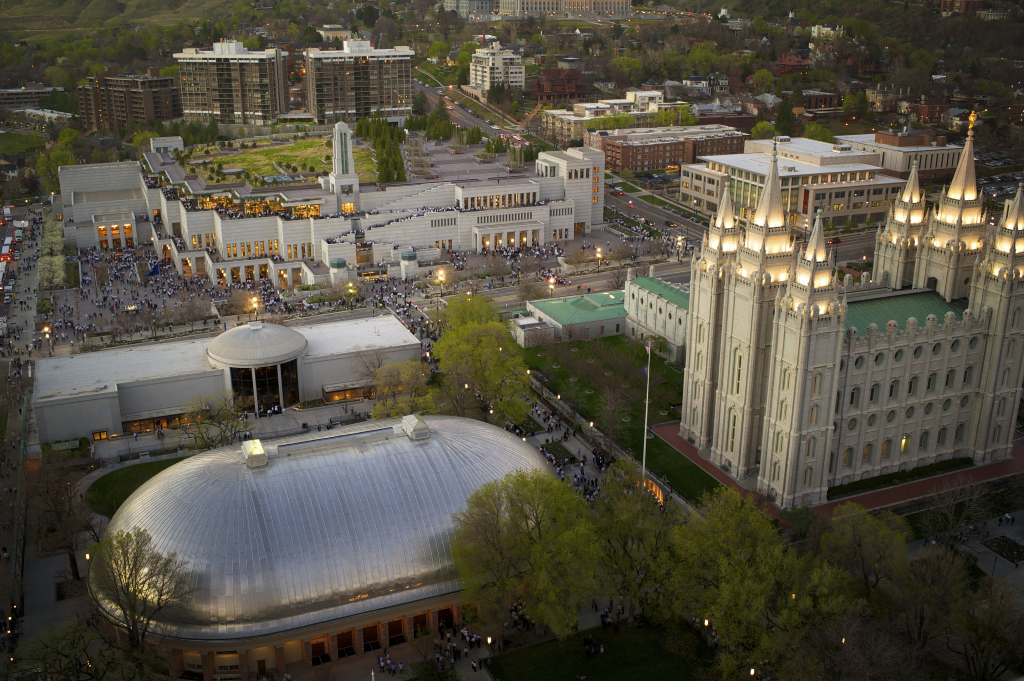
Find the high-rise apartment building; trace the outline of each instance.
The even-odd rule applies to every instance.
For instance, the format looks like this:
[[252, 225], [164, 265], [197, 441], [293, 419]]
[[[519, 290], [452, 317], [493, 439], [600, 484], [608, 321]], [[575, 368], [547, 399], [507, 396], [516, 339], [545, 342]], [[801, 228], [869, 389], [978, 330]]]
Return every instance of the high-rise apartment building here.
[[267, 125], [273, 123], [278, 116], [288, 111], [287, 82], [285, 67], [285, 54], [279, 49], [250, 51], [237, 41], [214, 43], [212, 51], [189, 49], [174, 55], [179, 67], [182, 112], [186, 121], [208, 122], [212, 119], [221, 124], [244, 124]]
[[150, 69], [147, 75], [117, 75], [116, 70], [109, 68], [101, 74], [90, 78], [87, 83], [77, 87], [80, 117], [87, 130], [123, 130], [130, 122], [163, 121], [179, 117], [182, 113], [180, 94], [175, 79], [169, 76], [159, 76], [156, 69]]
[[493, 42], [490, 46], [473, 52], [470, 68], [470, 86], [484, 91], [489, 90], [492, 86], [501, 84], [509, 88], [523, 88], [525, 83], [525, 69], [522, 61], [522, 57], [511, 50], [502, 48], [500, 42]]
[[341, 50], [307, 49], [305, 54], [307, 99], [308, 108], [318, 124], [330, 124], [346, 122], [354, 125], [357, 120], [370, 117], [381, 117], [400, 124], [411, 114], [412, 93], [411, 78], [411, 60], [415, 52], [407, 46], [397, 46], [392, 49], [375, 49], [369, 41], [353, 40], [344, 42]]

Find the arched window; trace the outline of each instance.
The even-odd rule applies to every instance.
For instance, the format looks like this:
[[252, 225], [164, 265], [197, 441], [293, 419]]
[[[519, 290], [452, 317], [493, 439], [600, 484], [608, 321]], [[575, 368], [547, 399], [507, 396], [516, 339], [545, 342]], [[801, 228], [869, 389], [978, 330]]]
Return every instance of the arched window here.
[[773, 451], [776, 452], [780, 452], [782, 448], [782, 444], [783, 438], [781, 431], [777, 431], [774, 436]]
[[945, 446], [947, 437], [947, 428], [943, 427], [939, 429], [937, 436], [937, 446]]
[[788, 408], [787, 403], [784, 399], [780, 404], [778, 410], [778, 416], [779, 420], [786, 420], [788, 413]]
[[927, 451], [929, 446], [929, 431], [923, 431], [919, 437], [919, 451]]
[[926, 388], [927, 392], [934, 392], [936, 388], [937, 378], [937, 373], [932, 373], [928, 376]]
[[734, 410], [730, 410], [727, 422], [728, 432], [728, 451], [732, 452], [735, 451], [735, 447], [737, 430], [737, 416]]
[[889, 399], [899, 399], [900, 395], [900, 384], [899, 380], [893, 380], [890, 385], [889, 392]]
[[998, 403], [997, 410], [997, 416], [1003, 416], [1004, 414], [1006, 402], [1006, 398], [1001, 398]]
[[875, 403], [878, 399], [879, 393], [879, 385], [876, 383], [871, 386], [869, 393], [869, 402]]
[[696, 399], [699, 397], [700, 391], [700, 383], [695, 381], [693, 385], [693, 398]]
[[891, 439], [887, 439], [883, 441], [881, 449], [881, 459], [886, 461], [889, 457], [891, 452]]
[[809, 418], [808, 425], [813, 426], [817, 424], [818, 418], [818, 406], [814, 405], [816, 406], [812, 406], [809, 412]]
[[1010, 369], [1004, 369], [1001, 383], [1003, 387], [1008, 387], [1010, 380]]
[[790, 384], [790, 373], [788, 369], [785, 369], [783, 373], [782, 390], [785, 391], [789, 390]]
[[1001, 438], [1001, 426], [996, 426], [993, 436], [993, 441], [998, 444]]
[[955, 387], [955, 370], [951, 369], [947, 371], [945, 382], [945, 387], [948, 388]]
[[702, 370], [703, 362], [703, 357], [702, 353], [698, 353], [696, 360], [696, 368], [697, 372]]
[[843, 452], [842, 464], [844, 468], [849, 468], [852, 464], [853, 451], [852, 448], [848, 448]]
[[819, 396], [821, 387], [821, 373], [816, 373], [812, 380], [812, 393]]
[[780, 462], [776, 461], [772, 465], [772, 480], [775, 481], [779, 480], [781, 465], [780, 467]]
[[862, 454], [862, 463], [870, 464], [872, 460], [873, 452], [873, 443], [868, 443], [863, 447]]
[[1020, 312], [1021, 312], [1020, 308], [1016, 308], [1013, 313], [1012, 322], [1012, 328], [1019, 328], [1020, 316]]
[[962, 443], [964, 438], [965, 432], [965, 423], [961, 423], [957, 425], [954, 438], [954, 443]]
[[734, 369], [734, 393], [740, 393], [742, 384], [743, 356], [738, 350], [735, 352]]
[[842, 395], [842, 391], [837, 391], [837, 394], [834, 407], [835, 413], [839, 413], [843, 397]]
[[1015, 346], [1015, 342], [1011, 339], [1007, 344], [1006, 357], [1007, 359], [1012, 358]]
[[816, 448], [816, 438], [812, 437], [807, 440], [806, 446], [806, 459], [810, 460], [815, 458]]
[[861, 394], [861, 389], [858, 387], [856, 387], [851, 390], [850, 399], [850, 407], [859, 407], [860, 398]]
[[918, 383], [919, 380], [917, 376], [913, 376], [910, 380], [908, 386], [908, 395], [917, 395]]
[[698, 343], [703, 343], [704, 339], [704, 327], [702, 323], [698, 328]]
[[803, 483], [804, 487], [807, 487], [811, 485], [813, 476], [813, 468], [809, 467], [805, 469]]
[[963, 379], [963, 386], [968, 386], [971, 384], [973, 376], [973, 366], [968, 365], [970, 366], [966, 367]]

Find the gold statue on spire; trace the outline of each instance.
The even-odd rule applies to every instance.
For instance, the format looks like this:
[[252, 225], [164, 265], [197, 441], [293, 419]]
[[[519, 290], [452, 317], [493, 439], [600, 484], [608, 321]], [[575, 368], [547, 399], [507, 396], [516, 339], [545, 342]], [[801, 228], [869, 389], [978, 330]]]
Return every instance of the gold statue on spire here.
[[973, 129], [977, 116], [977, 112], [972, 110], [969, 116], [969, 131], [973, 131]]

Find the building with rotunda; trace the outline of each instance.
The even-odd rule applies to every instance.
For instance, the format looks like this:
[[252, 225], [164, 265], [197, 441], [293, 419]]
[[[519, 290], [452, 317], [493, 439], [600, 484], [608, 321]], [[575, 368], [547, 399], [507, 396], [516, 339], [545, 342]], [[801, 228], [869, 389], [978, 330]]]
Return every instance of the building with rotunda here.
[[839, 278], [835, 253], [826, 244], [820, 209], [807, 243], [798, 248], [785, 215], [776, 153], [773, 149], [764, 191], [749, 219], [734, 210], [727, 186], [713, 221], [693, 259], [687, 318], [685, 383], [680, 431], [705, 456], [747, 486], [762, 489], [784, 507], [826, 502], [828, 487], [961, 456], [982, 464], [1009, 458], [1020, 395], [1024, 325], [1024, 186], [991, 226], [975, 178], [972, 129], [952, 181], [936, 204], [928, 206], [919, 184], [916, 165], [877, 235], [873, 271], [856, 283], [851, 275]]
[[[154, 549], [182, 560], [194, 597], [183, 607], [158, 613], [152, 630], [171, 657], [170, 678], [245, 679], [296, 672], [397, 645], [424, 631], [463, 622], [461, 588], [452, 560], [453, 514], [464, 509], [466, 499], [483, 485], [517, 471], [551, 470], [537, 449], [498, 426], [464, 418], [410, 415], [405, 418], [370, 422], [264, 442], [253, 441], [200, 453], [162, 472], [143, 484], [116, 512], [106, 533], [141, 527], [151, 535]], [[116, 626], [119, 613], [96, 592], [109, 620]]]

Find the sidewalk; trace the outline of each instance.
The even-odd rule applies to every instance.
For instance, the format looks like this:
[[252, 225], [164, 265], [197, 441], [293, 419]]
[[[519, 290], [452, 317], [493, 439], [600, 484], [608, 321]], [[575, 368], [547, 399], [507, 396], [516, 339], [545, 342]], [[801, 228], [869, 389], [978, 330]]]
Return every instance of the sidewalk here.
[[[1024, 437], [1019, 437], [1015, 439], [1012, 459], [973, 467], [924, 479], [844, 497], [842, 499], [811, 507], [814, 512], [824, 517], [830, 517], [835, 507], [851, 501], [869, 509], [886, 508], [925, 497], [946, 480], [956, 477], [966, 478], [969, 483], [995, 480], [1024, 472]], [[747, 491], [735, 479], [728, 475], [711, 462], [702, 458], [696, 448], [678, 434], [679, 421], [651, 427], [652, 432], [700, 467], [722, 484], [739, 491]], [[775, 518], [779, 517], [779, 509], [773, 505], [771, 513]]]

